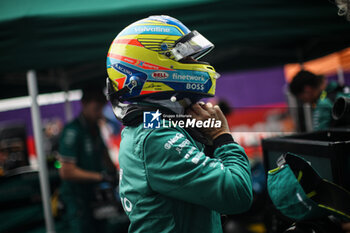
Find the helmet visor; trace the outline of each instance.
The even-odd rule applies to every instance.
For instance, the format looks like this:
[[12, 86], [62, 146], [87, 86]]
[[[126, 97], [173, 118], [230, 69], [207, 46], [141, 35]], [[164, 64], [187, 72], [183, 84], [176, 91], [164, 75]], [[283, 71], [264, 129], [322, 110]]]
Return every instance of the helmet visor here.
[[177, 40], [173, 49], [171, 49], [171, 53], [174, 57], [176, 61], [178, 61], [189, 56], [190, 56], [195, 59], [199, 59], [211, 51], [214, 47], [214, 45], [208, 40], [206, 38], [196, 31], [192, 31], [184, 36]]

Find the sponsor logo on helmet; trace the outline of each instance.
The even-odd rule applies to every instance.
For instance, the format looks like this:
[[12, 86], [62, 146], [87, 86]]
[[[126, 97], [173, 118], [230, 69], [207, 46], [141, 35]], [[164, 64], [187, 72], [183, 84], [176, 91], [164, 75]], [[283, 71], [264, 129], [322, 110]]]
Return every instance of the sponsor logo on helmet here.
[[154, 72], [152, 73], [152, 77], [156, 79], [165, 79], [169, 77], [169, 74], [168, 73], [159, 71], [160, 72]]
[[169, 35], [182, 36], [182, 33], [176, 28], [172, 26], [152, 25], [145, 25], [147, 26], [139, 25], [133, 25], [133, 26], [125, 28], [119, 35], [120, 36], [138, 34], [158, 34]]
[[125, 74], [132, 75], [132, 72], [126, 68], [123, 67], [118, 64], [114, 65], [113, 64], [113, 68], [114, 68], [119, 71]]
[[203, 82], [207, 81], [207, 78], [203, 77], [204, 76], [189, 75], [185, 74], [183, 75], [176, 73], [175, 72], [172, 76], [174, 80], [191, 81], [199, 81]]
[[144, 32], [163, 32], [167, 33], [170, 32], [170, 29], [166, 27], [162, 27], [152, 26], [148, 27], [144, 26], [145, 27], [135, 27], [134, 29], [137, 33]]
[[197, 90], [204, 91], [205, 87], [204, 88], [204, 84], [194, 83], [187, 83], [186, 85], [186, 89], [195, 90]]

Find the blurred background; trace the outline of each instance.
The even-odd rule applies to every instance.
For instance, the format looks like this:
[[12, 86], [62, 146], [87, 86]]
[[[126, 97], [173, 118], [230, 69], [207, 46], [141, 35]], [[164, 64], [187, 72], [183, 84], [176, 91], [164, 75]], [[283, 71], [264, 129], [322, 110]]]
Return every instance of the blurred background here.
[[[281, 215], [277, 210], [275, 215], [266, 190], [266, 171], [275, 167], [276, 154], [294, 150], [288, 139], [305, 140], [305, 144], [315, 145], [314, 141], [330, 142], [350, 141], [349, 132], [344, 126], [339, 134], [314, 134], [312, 122], [312, 106], [300, 102], [289, 92], [288, 85], [302, 68], [344, 85], [350, 85], [350, 25], [346, 17], [338, 15], [339, 8], [334, 1], [304, 0], [254, 0], [250, 1], [232, 0], [158, 0], [138, 1], [87, 0], [55, 1], [31, 0], [1, 0], [0, 5], [0, 201], [0, 220], [0, 232], [46, 232], [48, 213], [44, 214], [42, 192], [40, 188], [39, 171], [41, 167], [34, 138], [33, 116], [30, 111], [34, 100], [30, 96], [29, 70], [35, 75], [39, 95], [33, 97], [39, 103], [43, 153], [45, 159], [49, 187], [50, 213], [56, 232], [68, 232], [61, 220], [65, 208], [60, 201], [58, 191], [61, 181], [58, 174], [60, 163], [57, 159], [58, 151], [58, 139], [65, 124], [75, 118], [81, 110], [82, 88], [88, 85], [104, 86], [107, 73], [105, 62], [110, 43], [123, 28], [137, 20], [152, 15], [169, 15], [176, 18], [193, 30], [197, 30], [215, 45], [215, 49], [203, 59], [211, 64], [221, 76], [217, 83], [215, 98], [207, 100], [221, 105], [225, 111], [234, 139], [244, 147], [252, 165], [253, 187], [255, 196], [253, 207], [248, 213], [235, 216], [224, 216], [223, 232], [283, 232], [293, 221]], [[103, 110], [104, 117], [99, 123], [102, 136], [108, 148], [111, 159], [118, 170], [118, 150], [122, 126], [114, 118], [111, 108], [108, 103]], [[117, 190], [113, 190], [113, 200], [104, 197], [100, 201], [115, 208], [108, 217], [108, 232], [126, 232], [128, 221], [118, 202]], [[329, 171], [321, 164], [321, 173], [331, 180], [349, 189], [348, 173], [333, 174], [334, 167]], [[305, 149], [293, 152], [313, 156], [314, 149]], [[276, 144], [281, 146], [285, 142], [285, 147], [277, 148]], [[283, 141], [273, 142], [277, 137]]]

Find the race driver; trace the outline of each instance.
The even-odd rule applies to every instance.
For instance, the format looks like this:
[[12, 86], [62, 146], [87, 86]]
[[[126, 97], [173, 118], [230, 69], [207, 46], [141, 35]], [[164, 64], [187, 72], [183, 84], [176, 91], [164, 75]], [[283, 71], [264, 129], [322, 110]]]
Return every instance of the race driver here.
[[[108, 76], [107, 81], [108, 97], [113, 107], [115, 115], [126, 126], [122, 132], [122, 139], [119, 152], [120, 174], [120, 196], [123, 207], [130, 220], [129, 232], [144, 232], [213, 233], [222, 232], [220, 214], [235, 214], [249, 210], [252, 200], [252, 191], [250, 165], [243, 148], [234, 141], [231, 135], [225, 118], [219, 107], [197, 101], [203, 98], [215, 96], [216, 80], [219, 76], [210, 64], [197, 60], [213, 49], [213, 44], [196, 31], [191, 31], [179, 21], [171, 17], [163, 16], [151, 16], [133, 23], [120, 32], [114, 40], [108, 52], [107, 63]], [[175, 120], [203, 122], [213, 120], [222, 123], [205, 129], [202, 124], [195, 124], [195, 127], [179, 127], [180, 124], [171, 124], [165, 128], [164, 122], [168, 122], [170, 116], [182, 116]], [[192, 118], [185, 118], [188, 114]]]

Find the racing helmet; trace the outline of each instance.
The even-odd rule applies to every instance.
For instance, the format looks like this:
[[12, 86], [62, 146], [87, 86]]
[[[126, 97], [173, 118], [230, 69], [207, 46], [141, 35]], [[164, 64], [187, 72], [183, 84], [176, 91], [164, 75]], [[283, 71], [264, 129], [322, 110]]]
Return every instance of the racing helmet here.
[[169, 16], [160, 15], [162, 16], [151, 16], [131, 24], [121, 31], [113, 41], [109, 49], [107, 57], [107, 70], [108, 74], [107, 83], [107, 97], [118, 101], [118, 103], [133, 102], [147, 98], [159, 100], [171, 99], [173, 101], [187, 98], [194, 102], [205, 97], [211, 97], [215, 95], [216, 79], [220, 76], [209, 63], [198, 61], [198, 60], [213, 49], [214, 45], [197, 31], [191, 31], [178, 20]]

